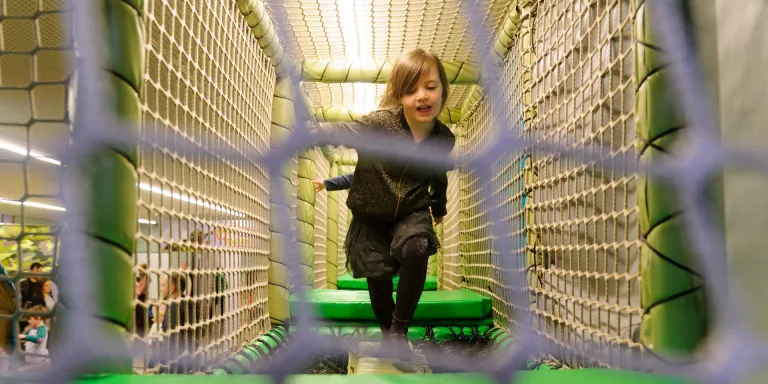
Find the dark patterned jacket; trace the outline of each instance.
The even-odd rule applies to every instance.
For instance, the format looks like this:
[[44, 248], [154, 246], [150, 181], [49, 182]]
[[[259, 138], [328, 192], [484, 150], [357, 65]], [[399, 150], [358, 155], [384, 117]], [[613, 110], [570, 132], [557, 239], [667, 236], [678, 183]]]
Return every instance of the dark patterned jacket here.
[[[355, 217], [370, 222], [379, 222], [396, 220], [416, 211], [430, 208], [434, 217], [442, 217], [446, 215], [447, 170], [436, 171], [414, 163], [402, 160], [386, 159], [358, 150], [358, 161], [355, 169], [353, 181], [347, 200], [347, 205]], [[412, 133], [401, 109], [397, 111], [381, 110], [370, 113], [353, 122], [325, 123], [321, 129], [350, 134], [357, 134], [362, 131], [371, 130], [376, 133], [406, 140], [412, 144], [412, 150], [417, 151], [423, 143], [436, 143], [445, 149], [444, 156], [448, 156], [455, 146], [455, 135], [442, 123], [437, 121], [429, 137], [420, 143], [414, 142]]]

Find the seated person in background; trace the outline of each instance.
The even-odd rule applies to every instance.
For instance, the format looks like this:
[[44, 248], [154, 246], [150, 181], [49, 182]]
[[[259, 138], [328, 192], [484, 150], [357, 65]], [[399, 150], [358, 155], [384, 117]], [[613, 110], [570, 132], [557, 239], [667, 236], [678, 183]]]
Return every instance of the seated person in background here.
[[[39, 282], [43, 283], [46, 278], [42, 276], [29, 276], [28, 278], [23, 280], [19, 283], [22, 299], [22, 308], [28, 307], [34, 295], [34, 285]], [[51, 289], [50, 294], [54, 302], [58, 302], [58, 286], [51, 280], [50, 287]], [[43, 273], [43, 265], [37, 261], [31, 264], [29, 272], [32, 273]]]

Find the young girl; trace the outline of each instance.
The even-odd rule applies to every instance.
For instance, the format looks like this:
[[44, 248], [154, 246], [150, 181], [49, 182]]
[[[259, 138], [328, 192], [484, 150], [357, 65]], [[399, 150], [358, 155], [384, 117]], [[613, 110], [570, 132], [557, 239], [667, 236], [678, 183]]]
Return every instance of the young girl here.
[[[407, 344], [407, 331], [424, 287], [429, 255], [435, 254], [438, 246], [431, 215], [438, 224], [446, 214], [447, 170], [435, 171], [415, 163], [387, 160], [358, 150], [358, 160], [346, 203], [354, 215], [346, 238], [345, 249], [354, 278], [367, 278], [372, 308], [388, 344], [402, 356], [401, 360], [410, 361], [413, 357]], [[420, 49], [414, 49], [404, 53], [395, 63], [387, 82], [387, 90], [378, 110], [351, 122], [323, 124], [321, 129], [354, 134], [367, 130], [412, 142], [411, 150], [417, 151], [423, 143], [435, 143], [445, 149], [441, 156], [448, 156], [455, 143], [455, 136], [437, 118], [448, 96], [448, 84], [443, 66], [437, 56]], [[392, 279], [398, 273], [400, 277], [395, 303], [392, 299], [393, 284]]]

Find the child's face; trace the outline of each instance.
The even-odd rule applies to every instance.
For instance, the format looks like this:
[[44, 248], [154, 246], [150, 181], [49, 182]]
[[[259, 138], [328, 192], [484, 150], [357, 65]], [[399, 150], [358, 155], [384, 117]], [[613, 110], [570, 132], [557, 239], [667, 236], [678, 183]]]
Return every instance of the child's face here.
[[38, 317], [30, 316], [28, 319], [29, 324], [34, 327], [37, 327], [43, 323], [43, 322], [42, 318]]
[[169, 289], [168, 285], [169, 285], [168, 277], [167, 275], [162, 277], [160, 290], [161, 296], [161, 298], [165, 299], [168, 298], [169, 294]]
[[407, 91], [400, 100], [403, 107], [404, 113], [409, 124], [420, 123], [430, 123], [436, 118], [440, 111], [442, 106], [442, 97], [443, 85], [440, 80], [437, 69], [433, 66], [428, 73], [425, 73], [416, 85], [414, 89]]

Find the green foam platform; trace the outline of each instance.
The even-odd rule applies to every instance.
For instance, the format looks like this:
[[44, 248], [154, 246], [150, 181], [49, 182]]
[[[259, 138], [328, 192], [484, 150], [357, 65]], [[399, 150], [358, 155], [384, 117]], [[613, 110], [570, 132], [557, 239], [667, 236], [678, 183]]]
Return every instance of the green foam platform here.
[[[441, 320], [473, 320], [490, 318], [492, 304], [490, 299], [468, 290], [453, 290], [451, 291], [427, 291], [422, 294], [414, 316], [414, 321]], [[362, 291], [313, 289], [305, 293], [305, 301], [312, 306], [318, 316], [326, 320], [339, 321], [374, 321], [375, 317], [371, 307], [368, 292]], [[298, 296], [295, 294], [290, 297], [290, 307], [291, 313], [297, 313]]]
[[[367, 290], [368, 288], [367, 280], [363, 278], [356, 279], [349, 272], [338, 276], [338, 290]], [[424, 287], [424, 291], [433, 291], [437, 290], [437, 276], [427, 275]], [[396, 276], [393, 280], [395, 290], [398, 288], [399, 276]]]
[[[697, 382], [652, 374], [606, 369], [572, 369], [570, 370], [522, 371], [509, 383], [522, 384], [693, 384]], [[294, 375], [286, 377], [284, 383], [289, 384], [449, 384], [497, 384], [493, 377], [477, 374], [432, 374], [430, 375]], [[273, 377], [264, 375], [200, 375], [107, 375], [99, 377], [93, 377], [76, 381], [83, 384], [224, 384], [271, 384], [275, 382]]]

